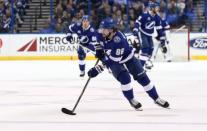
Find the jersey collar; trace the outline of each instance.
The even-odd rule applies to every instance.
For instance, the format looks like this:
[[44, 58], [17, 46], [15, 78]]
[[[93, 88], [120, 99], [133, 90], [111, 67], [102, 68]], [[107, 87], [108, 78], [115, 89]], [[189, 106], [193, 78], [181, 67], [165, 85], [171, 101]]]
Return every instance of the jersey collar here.
[[89, 25], [86, 29], [82, 29], [85, 31], [88, 30], [91, 26], [89, 23]]

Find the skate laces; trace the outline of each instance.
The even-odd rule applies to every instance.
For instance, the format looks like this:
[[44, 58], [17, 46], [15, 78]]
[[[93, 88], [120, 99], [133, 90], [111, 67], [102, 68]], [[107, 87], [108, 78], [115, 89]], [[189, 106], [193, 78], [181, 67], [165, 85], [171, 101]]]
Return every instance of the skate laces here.
[[81, 71], [80, 74], [83, 75], [85, 74], [85, 71]]
[[167, 102], [166, 101], [159, 98], [156, 100], [156, 103], [163, 105]]
[[137, 100], [133, 99], [130, 100], [131, 105], [135, 106], [139, 104], [139, 102]]

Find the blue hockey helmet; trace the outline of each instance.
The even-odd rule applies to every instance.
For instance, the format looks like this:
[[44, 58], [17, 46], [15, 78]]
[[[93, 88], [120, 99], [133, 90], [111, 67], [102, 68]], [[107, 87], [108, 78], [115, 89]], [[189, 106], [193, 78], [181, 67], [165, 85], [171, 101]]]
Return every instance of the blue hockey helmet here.
[[104, 19], [102, 23], [101, 22], [101, 27], [107, 29], [111, 29], [115, 27], [116, 27], [116, 23], [112, 18], [108, 17], [109, 18]]
[[147, 6], [150, 8], [148, 9], [152, 9], [157, 7], [159, 5], [157, 3], [153, 2], [150, 1]]
[[82, 21], [89, 21], [89, 16], [88, 15], [84, 15], [83, 14]]

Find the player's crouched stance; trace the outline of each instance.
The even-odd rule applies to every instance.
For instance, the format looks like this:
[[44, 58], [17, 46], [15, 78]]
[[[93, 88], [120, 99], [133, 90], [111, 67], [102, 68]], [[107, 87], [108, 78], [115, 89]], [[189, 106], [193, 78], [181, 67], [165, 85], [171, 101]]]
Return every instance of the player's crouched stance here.
[[166, 101], [160, 98], [157, 92], [155, 87], [150, 81], [150, 80], [147, 75], [140, 62], [137, 58], [134, 57], [134, 52], [133, 48], [129, 45], [123, 33], [122, 33], [115, 28], [115, 24], [113, 20], [114, 19], [108, 19], [104, 20], [104, 22], [102, 26], [103, 30], [102, 34], [105, 39], [103, 43], [104, 43], [102, 50], [100, 47], [96, 48], [96, 56], [102, 61], [103, 65], [98, 65], [92, 68], [88, 71], [88, 76], [92, 78], [95, 77], [104, 70], [104, 66], [105, 67], [109, 68], [112, 72], [113, 76], [121, 83], [121, 88], [124, 95], [129, 102], [131, 106], [135, 108], [137, 110], [141, 110], [141, 103], [137, 101], [134, 97], [133, 89], [130, 85], [131, 81], [130, 73], [136, 81], [143, 86], [148, 95], [153, 99], [155, 103], [162, 107], [167, 108], [169, 107], [169, 103]]

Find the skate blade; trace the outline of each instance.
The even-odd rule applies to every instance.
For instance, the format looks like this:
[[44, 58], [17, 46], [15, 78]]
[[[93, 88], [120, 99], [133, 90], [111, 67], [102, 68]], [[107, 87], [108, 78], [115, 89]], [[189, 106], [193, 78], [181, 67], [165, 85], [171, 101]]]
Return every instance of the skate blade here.
[[156, 103], [154, 103], [160, 107], [164, 108], [165, 109], [171, 109], [170, 106], [166, 107], [164, 107]]
[[138, 111], [143, 111], [143, 109], [141, 108], [139, 108], [134, 110]]

